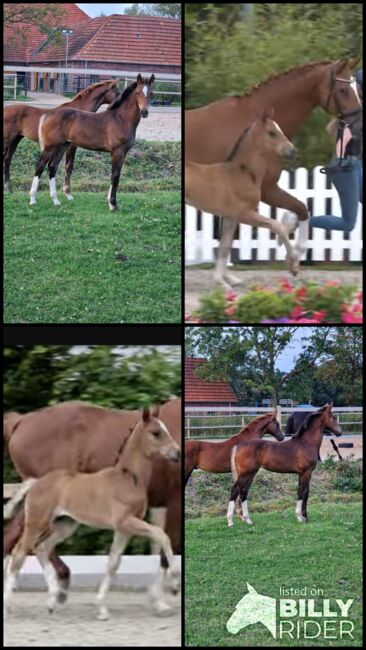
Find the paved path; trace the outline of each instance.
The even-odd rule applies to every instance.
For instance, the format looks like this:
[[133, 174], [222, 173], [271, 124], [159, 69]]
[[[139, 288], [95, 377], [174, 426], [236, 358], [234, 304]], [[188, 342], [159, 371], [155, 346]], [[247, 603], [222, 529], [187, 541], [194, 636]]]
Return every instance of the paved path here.
[[169, 598], [171, 603], [175, 605], [173, 615], [162, 618], [153, 615], [146, 600], [146, 593], [139, 593], [119, 591], [110, 592], [107, 601], [111, 617], [108, 621], [98, 621], [95, 617], [95, 591], [71, 591], [69, 602], [50, 615], [46, 607], [47, 592], [15, 592], [12, 611], [5, 622], [4, 637], [6, 647], [90, 647], [176, 647], [181, 646], [181, 623], [180, 596]]
[[[305, 268], [301, 270], [300, 278], [293, 281], [285, 270], [281, 271], [270, 270], [242, 271], [232, 270], [233, 274], [242, 279], [242, 283], [235, 288], [238, 294], [242, 294], [253, 286], [260, 285], [268, 288], [272, 288], [278, 284], [280, 280], [285, 279], [289, 280], [294, 284], [299, 283], [305, 280], [313, 280], [320, 283], [332, 280], [339, 281], [346, 284], [353, 284], [358, 287], [362, 287], [362, 271], [353, 270], [349, 271], [325, 271], [313, 269]], [[185, 268], [185, 312], [190, 313], [199, 306], [199, 296], [216, 288], [213, 278], [213, 269], [207, 270], [192, 270]]]

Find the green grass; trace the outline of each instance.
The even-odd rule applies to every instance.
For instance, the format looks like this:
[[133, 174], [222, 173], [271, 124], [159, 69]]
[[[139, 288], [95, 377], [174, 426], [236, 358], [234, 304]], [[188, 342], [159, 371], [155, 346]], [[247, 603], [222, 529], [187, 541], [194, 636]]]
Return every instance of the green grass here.
[[[179, 191], [151, 191], [144, 193], [118, 192], [119, 211], [111, 214], [106, 199], [108, 181], [104, 177], [104, 192], [90, 193], [74, 192], [75, 200], [69, 203], [60, 193], [61, 207], [55, 208], [47, 192], [39, 192], [37, 206], [28, 207], [29, 195], [21, 191], [5, 197], [4, 273], [5, 277], [4, 323], [140, 323], [179, 322], [181, 312], [181, 204]], [[95, 179], [96, 186], [100, 183], [99, 175]]]
[[[307, 525], [298, 523], [294, 517], [294, 493], [292, 507], [281, 511], [258, 513], [252, 516], [254, 524], [251, 528], [236, 518], [232, 529], [227, 527], [226, 518], [203, 518], [187, 521], [185, 531], [185, 645], [202, 647], [217, 646], [235, 647], [266, 646], [334, 646], [362, 646], [361, 623], [362, 619], [361, 602], [361, 546], [362, 522], [361, 507], [359, 503], [313, 503], [310, 495], [308, 511], [310, 520]], [[247, 582], [261, 594], [275, 598], [280, 598], [280, 587], [291, 588], [322, 589], [325, 597], [331, 599], [331, 606], [338, 599], [354, 599], [349, 617], [355, 625], [354, 640], [348, 638], [326, 639], [322, 636], [313, 640], [305, 639], [273, 638], [269, 631], [260, 623], [248, 626], [234, 636], [227, 632], [226, 625], [238, 602], [247, 592]], [[322, 598], [315, 598], [317, 609], [323, 603]], [[300, 618], [289, 619], [296, 623]], [[223, 491], [221, 498], [226, 499]], [[315, 619], [323, 623], [324, 619]]]
[[58, 171], [60, 207], [54, 208], [48, 193], [48, 180], [46, 170], [42, 178], [36, 206], [29, 208], [29, 190], [39, 152], [39, 145], [24, 139], [16, 151], [11, 169], [14, 194], [5, 196], [5, 226], [4, 253], [5, 292], [4, 315], [6, 323], [170, 323], [180, 321], [181, 315], [181, 174], [181, 143], [136, 141], [123, 166], [117, 197], [118, 211], [111, 214], [107, 204], [111, 167], [110, 154], [78, 149], [71, 183], [75, 202], [67, 202], [61, 191], [63, 170]]
[[[317, 466], [312, 475], [310, 486], [310, 494], [308, 504], [308, 510], [310, 518], [314, 504], [329, 500], [334, 503], [359, 502], [362, 479], [362, 460], [335, 462], [330, 458]], [[198, 471], [193, 471], [186, 488], [185, 509], [185, 518], [195, 518], [211, 516], [226, 516], [228, 499], [233, 482], [230, 474], [217, 474]], [[253, 480], [249, 495], [250, 513], [263, 512], [282, 512], [294, 505], [297, 498], [298, 475], [273, 473], [261, 468]]]
[[[118, 197], [124, 192], [150, 192], [158, 190], [170, 190], [181, 191], [181, 146], [179, 142], [156, 142], [137, 140], [127, 156], [123, 166], [119, 186]], [[111, 158], [109, 153], [83, 150], [79, 148], [77, 152], [71, 181], [72, 191], [108, 192], [111, 172]], [[29, 140], [23, 139], [15, 152], [10, 171], [14, 189], [29, 192], [37, 161], [40, 154], [39, 145]], [[58, 188], [62, 187], [62, 181], [63, 171], [61, 162], [57, 176]], [[47, 183], [47, 169], [43, 176], [43, 186]]]

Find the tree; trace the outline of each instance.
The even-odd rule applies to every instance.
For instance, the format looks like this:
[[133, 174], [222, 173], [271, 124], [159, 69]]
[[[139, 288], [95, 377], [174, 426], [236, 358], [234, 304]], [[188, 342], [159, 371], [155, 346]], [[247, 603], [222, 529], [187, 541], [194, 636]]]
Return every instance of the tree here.
[[162, 3], [144, 4], [134, 3], [132, 6], [126, 9], [125, 14], [130, 15], [146, 15], [167, 17], [174, 18], [181, 18], [181, 10], [182, 6], [181, 3]]
[[363, 335], [362, 328], [356, 327], [339, 327], [332, 330], [332, 337], [323, 355], [324, 360], [317, 370], [317, 378], [331, 386], [338, 386], [341, 390], [341, 399], [343, 403], [352, 406], [362, 403], [363, 351], [362, 353], [363, 339]]
[[34, 26], [51, 41], [59, 44], [63, 44], [63, 37], [55, 28], [56, 25], [62, 26], [62, 20], [66, 15], [65, 9], [54, 3], [45, 4], [41, 3], [34, 4], [30, 3], [7, 3], [3, 5], [4, 14], [3, 19], [5, 26], [13, 28], [14, 33], [14, 37], [8, 37], [8, 42], [12, 42], [16, 36], [20, 36], [23, 42], [26, 42], [27, 35], [23, 28], [24, 24]]
[[315, 363], [317, 352], [307, 355], [306, 360], [299, 360], [298, 365], [288, 372], [279, 372], [276, 366], [279, 357], [285, 350], [291, 346], [297, 327], [238, 327], [234, 328], [222, 327], [208, 327], [204, 328], [187, 328], [186, 347], [191, 357], [196, 353], [208, 359], [208, 363], [197, 372], [202, 378], [214, 380], [216, 379], [229, 380], [235, 385], [240, 400], [245, 399], [250, 392], [257, 400], [263, 394], [270, 395], [274, 406], [278, 404], [280, 394], [290, 377], [301, 374], [305, 362], [307, 366]]

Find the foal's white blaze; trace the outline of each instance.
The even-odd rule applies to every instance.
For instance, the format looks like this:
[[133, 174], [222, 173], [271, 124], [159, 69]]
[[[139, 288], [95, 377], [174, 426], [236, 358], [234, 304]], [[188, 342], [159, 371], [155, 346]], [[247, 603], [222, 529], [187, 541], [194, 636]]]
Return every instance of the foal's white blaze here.
[[30, 191], [30, 205], [36, 204], [36, 194], [38, 189], [39, 181], [39, 177], [37, 176], [35, 176], [33, 180], [32, 185]]
[[50, 187], [50, 195], [52, 199], [55, 206], [61, 205], [61, 204], [57, 196], [56, 185], [56, 179], [55, 177], [51, 179], [50, 179], [49, 183]]
[[360, 101], [360, 98], [358, 93], [357, 82], [355, 78], [353, 77], [352, 76], [352, 80], [350, 85], [354, 92], [358, 100]]
[[282, 130], [278, 124], [277, 122], [273, 121], [276, 127], [279, 131], [280, 133], [284, 135]]
[[298, 500], [297, 500], [295, 512], [297, 517], [298, 521], [303, 522], [302, 511], [302, 499]]
[[144, 86], [142, 91], [145, 97], [147, 97], [148, 89], [146, 85]]
[[228, 523], [228, 527], [232, 527], [233, 525], [233, 516], [235, 508], [235, 502], [236, 501], [232, 500], [229, 502], [227, 514]]
[[250, 518], [248, 509], [247, 500], [246, 500], [242, 502], [242, 508], [243, 518], [248, 524], [252, 524], [252, 522]]

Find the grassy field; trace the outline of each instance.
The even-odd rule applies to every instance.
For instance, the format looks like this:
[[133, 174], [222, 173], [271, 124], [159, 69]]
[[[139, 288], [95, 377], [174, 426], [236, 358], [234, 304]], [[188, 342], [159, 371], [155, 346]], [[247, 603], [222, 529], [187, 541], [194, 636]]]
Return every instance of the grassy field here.
[[[4, 277], [4, 322], [9, 323], [140, 323], [179, 322], [181, 315], [181, 236], [180, 143], [155, 143], [139, 142], [129, 156], [123, 169], [117, 199], [119, 210], [111, 214], [107, 202], [110, 172], [110, 155], [79, 150], [72, 179], [73, 202], [67, 201], [60, 190], [61, 207], [54, 207], [48, 193], [47, 173], [42, 180], [36, 206], [30, 207], [28, 192], [36, 158], [39, 152], [36, 143], [22, 142], [11, 166], [14, 194], [5, 196]], [[62, 183], [59, 173], [58, 187]]]
[[[230, 530], [224, 518], [204, 518], [187, 522], [185, 530], [185, 641], [187, 646], [225, 646], [229, 647], [254, 646], [362, 646], [361, 623], [362, 619], [361, 600], [361, 508], [358, 503], [340, 504], [326, 503], [311, 506], [311, 522], [306, 525], [299, 524], [294, 518], [294, 508], [286, 509], [281, 513], [257, 513], [252, 527], [246, 526], [237, 519]], [[323, 635], [315, 639], [274, 638], [262, 624], [251, 625], [238, 632], [236, 636], [227, 633], [226, 624], [238, 602], [247, 592], [247, 582], [261, 594], [279, 599], [281, 587], [307, 589], [322, 589], [326, 598], [347, 600], [354, 599], [350, 612], [350, 618], [354, 624], [354, 639], [325, 639]], [[315, 598], [318, 610], [322, 604], [322, 599]], [[313, 619], [322, 622], [326, 619]]]
[[[201, 472], [194, 472], [186, 488], [185, 511], [185, 641], [188, 646], [361, 646], [361, 560], [362, 510], [361, 505], [362, 473], [360, 461], [336, 463], [328, 459], [313, 473], [308, 504], [309, 523], [305, 526], [297, 522], [294, 512], [297, 495], [297, 476], [279, 475], [261, 470], [255, 478], [249, 496], [249, 509], [253, 523], [251, 527], [234, 517], [234, 528], [227, 528], [226, 513], [231, 479], [229, 475], [218, 475]], [[246, 627], [235, 636], [227, 633], [226, 624], [238, 602], [247, 592], [247, 582], [261, 594], [280, 599], [280, 587], [307, 589], [307, 598], [311, 588], [322, 589], [325, 598], [330, 598], [333, 605], [335, 598], [354, 599], [349, 618], [355, 624], [354, 639], [345, 638], [327, 639], [322, 635], [315, 639], [282, 637], [274, 639], [268, 630], [260, 623]], [[315, 598], [317, 609], [323, 604], [323, 598]]]

